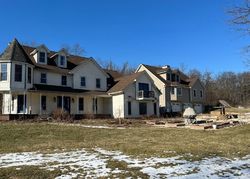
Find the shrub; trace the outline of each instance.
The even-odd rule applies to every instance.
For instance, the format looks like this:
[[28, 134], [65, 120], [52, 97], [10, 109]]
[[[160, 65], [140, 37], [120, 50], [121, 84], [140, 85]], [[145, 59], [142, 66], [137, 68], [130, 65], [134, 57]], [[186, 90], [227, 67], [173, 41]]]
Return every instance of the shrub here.
[[54, 120], [61, 121], [73, 121], [73, 119], [71, 115], [65, 110], [63, 109], [58, 108], [52, 112], [52, 117]]

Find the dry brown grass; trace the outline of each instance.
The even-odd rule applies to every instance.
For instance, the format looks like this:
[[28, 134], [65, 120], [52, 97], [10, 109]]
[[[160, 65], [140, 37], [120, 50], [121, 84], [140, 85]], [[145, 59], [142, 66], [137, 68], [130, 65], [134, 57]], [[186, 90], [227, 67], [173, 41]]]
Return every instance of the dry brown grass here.
[[96, 147], [100, 147], [109, 150], [118, 150], [130, 155], [143, 156], [163, 156], [184, 155], [189, 153], [199, 158], [214, 155], [230, 157], [238, 157], [250, 154], [250, 125], [223, 129], [212, 131], [200, 131], [188, 129], [165, 128], [135, 127], [124, 129], [102, 129], [86, 128], [75, 126], [64, 126], [52, 125], [49, 123], [18, 123], [8, 122], [0, 124], [0, 153], [12, 152], [33, 151], [50, 152], [56, 149], [60, 149], [73, 150], [81, 148], [91, 149]]

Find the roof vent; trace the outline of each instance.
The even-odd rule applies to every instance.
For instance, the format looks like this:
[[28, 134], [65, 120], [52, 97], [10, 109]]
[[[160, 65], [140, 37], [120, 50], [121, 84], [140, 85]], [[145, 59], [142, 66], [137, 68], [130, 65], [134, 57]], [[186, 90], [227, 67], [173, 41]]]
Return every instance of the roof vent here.
[[166, 65], [161, 67], [163, 68], [161, 69], [166, 69], [170, 68], [170, 65]]

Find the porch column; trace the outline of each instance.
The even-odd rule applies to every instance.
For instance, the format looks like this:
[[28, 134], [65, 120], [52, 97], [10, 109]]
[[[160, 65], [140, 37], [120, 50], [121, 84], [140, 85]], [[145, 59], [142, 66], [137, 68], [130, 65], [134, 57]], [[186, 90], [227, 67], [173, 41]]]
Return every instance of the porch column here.
[[[10, 90], [9, 95], [9, 114], [11, 114], [12, 108], [12, 94]], [[2, 103], [3, 104], [4, 104], [3, 100]]]
[[27, 105], [27, 101], [26, 100], [28, 99], [25, 98], [26, 92], [24, 92], [23, 95], [23, 102], [24, 100], [23, 105], [23, 114], [25, 114], [26, 108], [25, 108]]

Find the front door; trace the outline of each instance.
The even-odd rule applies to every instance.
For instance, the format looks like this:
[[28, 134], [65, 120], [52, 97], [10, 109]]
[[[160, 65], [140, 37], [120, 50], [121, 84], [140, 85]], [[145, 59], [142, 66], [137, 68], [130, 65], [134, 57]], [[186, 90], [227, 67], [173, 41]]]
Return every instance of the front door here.
[[24, 104], [25, 102], [24, 95], [18, 95], [17, 98], [17, 112], [19, 113], [24, 112]]
[[64, 109], [65, 110], [69, 113], [70, 113], [71, 107], [71, 99], [70, 101], [71, 98], [67, 96], [65, 96], [63, 97], [63, 101], [64, 107], [63, 105]]

